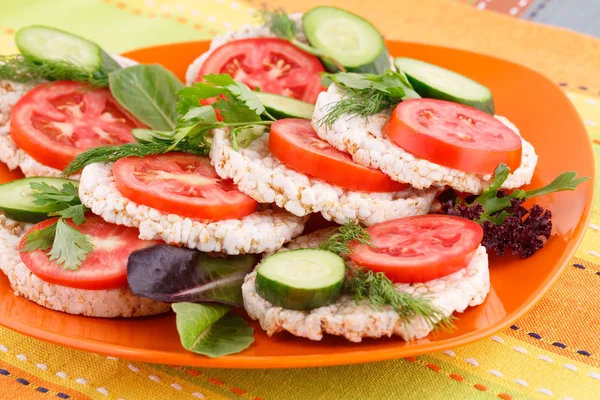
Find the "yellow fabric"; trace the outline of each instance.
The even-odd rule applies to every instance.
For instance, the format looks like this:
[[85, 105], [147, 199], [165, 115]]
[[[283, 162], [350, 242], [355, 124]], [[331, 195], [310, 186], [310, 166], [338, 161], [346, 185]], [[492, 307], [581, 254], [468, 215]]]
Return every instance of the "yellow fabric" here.
[[[49, 344], [0, 328], [0, 399], [70, 398], [75, 399], [332, 399], [552, 399], [600, 399], [600, 245], [600, 213], [596, 207], [587, 233], [576, 255], [548, 295], [529, 313], [511, 328], [490, 338], [446, 352], [378, 363], [349, 366], [292, 370], [224, 370], [168, 366], [114, 359]], [[600, 143], [600, 96], [592, 88], [600, 88], [600, 41], [570, 32], [523, 22], [498, 14], [476, 11], [473, 7], [442, 0], [408, 0], [374, 4], [364, 0], [330, 2], [361, 13], [374, 22], [390, 38], [441, 44], [500, 56], [535, 68], [562, 84], [585, 122], [593, 143]], [[257, 1], [204, 0], [89, 0], [76, 2], [64, 0], [2, 0], [0, 7], [0, 54], [14, 51], [13, 34], [21, 26], [33, 23], [51, 24], [83, 34], [113, 52], [164, 42], [200, 39], [252, 20], [249, 14], [259, 5]], [[285, 6], [287, 10], [304, 10], [320, 2], [313, 0], [297, 2], [279, 0], [269, 2], [275, 6]], [[594, 150], [600, 158], [600, 145], [594, 144]]]

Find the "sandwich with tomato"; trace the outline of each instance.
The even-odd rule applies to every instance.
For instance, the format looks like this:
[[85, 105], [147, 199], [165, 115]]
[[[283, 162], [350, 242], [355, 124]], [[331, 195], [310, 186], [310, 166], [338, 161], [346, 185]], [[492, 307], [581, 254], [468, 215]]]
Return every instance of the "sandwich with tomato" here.
[[[137, 63], [122, 56], [110, 56], [92, 42], [56, 29], [40, 26], [29, 26], [16, 33], [16, 43], [22, 54], [11, 56], [3, 56], [0, 65], [0, 160], [11, 169], [20, 169], [25, 176], [46, 176], [57, 177], [73, 158], [87, 149], [100, 146], [134, 142], [131, 129], [144, 126], [120, 105], [108, 88], [108, 73]], [[64, 60], [74, 60], [76, 56], [76, 65]]]
[[[527, 210], [523, 203], [527, 199], [561, 190], [573, 190], [586, 179], [567, 171], [545, 187], [533, 190], [518, 189], [531, 180], [537, 159], [533, 148], [508, 121], [494, 117], [493, 100], [489, 89], [454, 72], [415, 60], [399, 59], [392, 63], [380, 34], [370, 23], [355, 15], [333, 7], [318, 7], [295, 20], [280, 12], [265, 13], [267, 35], [316, 59], [323, 70], [331, 70], [320, 83], [327, 91], [297, 84], [311, 81], [301, 63], [269, 41], [240, 49], [227, 45], [246, 41], [231, 33], [229, 43], [213, 47], [200, 64], [202, 75], [186, 88], [170, 72], [157, 65], [139, 65], [109, 72], [105, 77], [114, 98], [143, 127], [130, 130], [134, 141], [90, 148], [75, 155], [61, 172], [64, 177], [80, 174], [80, 182], [59, 178], [33, 177], [0, 185], [0, 262], [15, 292], [44, 306], [70, 313], [106, 317], [151, 315], [173, 309], [184, 348], [212, 357], [244, 351], [253, 342], [253, 330], [242, 317], [229, 314], [233, 307], [242, 307], [270, 335], [283, 331], [318, 341], [327, 333], [358, 342], [364, 338], [398, 335], [408, 341], [423, 337], [437, 327], [451, 328], [453, 314], [482, 303], [490, 289], [488, 253], [532, 256], [551, 237], [551, 213], [536, 205]], [[304, 226], [315, 213], [330, 221], [331, 227], [311, 233]], [[67, 57], [59, 62], [71, 80], [82, 80], [82, 70]], [[52, 82], [57, 77], [37, 68], [39, 63], [17, 65]], [[0, 79], [16, 72], [0, 68]], [[101, 111], [99, 120], [116, 118]], [[215, 64], [217, 69], [202, 71], [203, 66]]]

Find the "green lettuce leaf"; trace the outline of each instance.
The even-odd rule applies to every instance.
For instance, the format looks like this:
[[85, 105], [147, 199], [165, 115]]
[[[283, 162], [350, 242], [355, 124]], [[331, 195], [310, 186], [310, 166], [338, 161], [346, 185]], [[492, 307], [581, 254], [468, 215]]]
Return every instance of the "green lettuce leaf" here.
[[176, 314], [176, 324], [182, 345], [187, 350], [213, 358], [241, 352], [250, 346], [254, 342], [253, 328], [249, 327], [244, 319], [238, 316], [227, 315], [231, 308], [225, 305], [186, 303], [176, 303], [171, 306]]

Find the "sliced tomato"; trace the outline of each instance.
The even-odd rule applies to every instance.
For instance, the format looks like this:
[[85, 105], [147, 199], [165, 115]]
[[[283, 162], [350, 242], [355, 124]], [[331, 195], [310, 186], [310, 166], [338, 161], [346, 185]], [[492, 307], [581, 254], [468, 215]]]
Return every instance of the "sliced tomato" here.
[[239, 191], [232, 180], [224, 180], [219, 177], [210, 163], [209, 158], [182, 153], [168, 153], [162, 155], [150, 156], [142, 158], [133, 157], [123, 158], [116, 162], [113, 167], [113, 173], [117, 189], [126, 197], [134, 202], [154, 208], [161, 211], [195, 219], [210, 220], [236, 219], [250, 214], [255, 211], [258, 204], [255, 200]]
[[374, 225], [367, 230], [375, 247], [371, 247], [360, 243], [352, 242], [350, 258], [358, 265], [365, 267], [377, 272], [383, 272], [391, 281], [404, 283], [423, 282], [443, 277], [464, 268], [469, 264], [482, 240], [483, 236], [483, 230], [479, 224], [463, 218], [436, 214], [431, 214], [394, 220]]
[[[127, 286], [127, 264], [129, 256], [134, 251], [161, 243], [157, 241], [145, 241], [138, 238], [138, 229], [108, 223], [101, 218], [92, 214], [87, 214], [85, 224], [76, 225], [69, 220], [65, 223], [74, 227], [84, 234], [90, 235], [90, 240], [94, 247], [93, 251], [87, 255], [86, 259], [77, 270], [65, 270], [54, 261], [50, 261], [46, 251], [38, 250], [20, 254], [22, 261], [31, 272], [45, 282], [73, 288], [95, 290], [105, 290]], [[27, 235], [37, 230], [41, 230], [56, 222], [58, 218], [53, 218], [42, 222], [32, 227], [21, 241], [19, 249], [23, 248]]]
[[371, 192], [394, 192], [406, 189], [408, 185], [394, 181], [380, 171], [360, 165], [354, 162], [349, 154], [339, 151], [324, 140], [320, 139], [308, 120], [300, 119], [283, 119], [272, 124], [269, 140], [269, 149], [274, 156], [287, 166], [307, 175], [315, 177], [337, 186], [351, 190]]
[[286, 40], [273, 38], [250, 38], [252, 39], [235, 40], [215, 49], [205, 61], [200, 69], [197, 81], [201, 80], [202, 76], [212, 73], [226, 73], [232, 76], [234, 80], [244, 83], [251, 88], [259, 88], [264, 92], [278, 94], [302, 100], [308, 102], [315, 103], [319, 93], [324, 90], [321, 84], [320, 72], [325, 72], [324, 68], [318, 58], [299, 49]]
[[22, 97], [12, 109], [10, 131], [12, 137], [18, 146], [39, 162], [47, 166], [61, 170], [65, 168], [73, 158], [89, 148], [133, 142], [134, 138], [130, 131], [134, 128], [142, 126], [137, 120], [121, 107], [111, 94], [108, 88], [93, 89], [88, 84], [69, 81], [59, 81], [39, 85]]
[[391, 117], [383, 129], [388, 138], [400, 147], [416, 156], [441, 165], [472, 173], [483, 174], [493, 174], [496, 167], [501, 163], [507, 164], [513, 172], [521, 164], [522, 142], [520, 136], [494, 117], [477, 109], [448, 101], [429, 99], [411, 99], [401, 103], [395, 108]]

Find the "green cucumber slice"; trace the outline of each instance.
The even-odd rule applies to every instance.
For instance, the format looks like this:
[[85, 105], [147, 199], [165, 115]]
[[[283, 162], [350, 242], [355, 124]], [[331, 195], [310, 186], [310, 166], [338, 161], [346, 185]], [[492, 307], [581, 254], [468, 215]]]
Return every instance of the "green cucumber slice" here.
[[420, 95], [425, 98], [432, 98], [450, 101], [470, 106], [490, 114], [494, 116], [494, 103], [491, 91], [486, 87], [471, 79], [450, 70], [431, 64], [422, 61], [409, 58], [396, 58], [395, 63], [396, 67], [404, 72], [415, 90]]
[[273, 304], [287, 309], [300, 310], [309, 310], [328, 305], [336, 301], [340, 296], [343, 288], [345, 273], [345, 264], [342, 258], [332, 252], [315, 249], [300, 249], [280, 252], [266, 258], [259, 266], [257, 272], [256, 285], [257, 293], [263, 298]]
[[[338, 61], [350, 72], [369, 73], [380, 74], [391, 67], [388, 53], [382, 36], [379, 32], [371, 23], [357, 15], [336, 7], [326, 6], [319, 6], [304, 14], [302, 21], [303, 29], [310, 45]], [[332, 66], [325, 63], [328, 70], [332, 71]]]
[[21, 28], [17, 33], [15, 39], [16, 44], [22, 54], [30, 56], [39, 61], [44, 62], [60, 61], [69, 62], [78, 66], [84, 71], [91, 72], [99, 71], [102, 67], [104, 62], [100, 47], [94, 43], [87, 40], [58, 29], [36, 25]]
[[32, 191], [30, 184], [34, 182], [39, 183], [46, 183], [49, 185], [60, 189], [66, 183], [71, 183], [77, 187], [80, 182], [72, 180], [59, 178], [39, 177], [32, 177], [9, 182], [0, 185], [0, 211], [10, 219], [21, 222], [33, 223], [37, 223], [49, 218], [47, 214], [57, 210], [46, 205], [39, 205], [34, 203], [35, 199], [30, 195]]
[[279, 95], [263, 92], [256, 92], [257, 96], [263, 105], [270, 114], [277, 119], [292, 118], [311, 119], [314, 111], [314, 105], [310, 103], [295, 99]]

